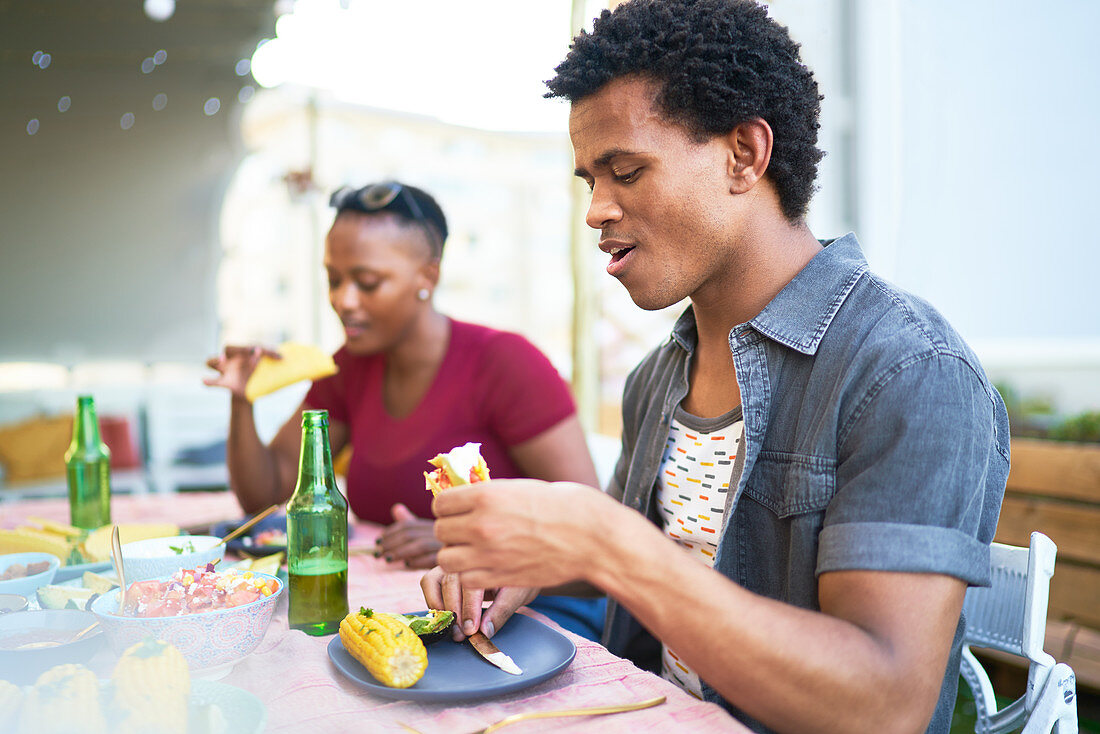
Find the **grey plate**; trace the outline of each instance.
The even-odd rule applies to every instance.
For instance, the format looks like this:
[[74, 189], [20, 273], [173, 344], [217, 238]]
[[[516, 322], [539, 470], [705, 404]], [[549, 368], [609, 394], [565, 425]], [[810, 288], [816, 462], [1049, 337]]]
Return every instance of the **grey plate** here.
[[457, 643], [448, 638], [427, 647], [429, 665], [424, 676], [413, 687], [401, 689], [382, 685], [357, 661], [346, 651], [338, 635], [331, 640], [328, 646], [329, 659], [346, 676], [373, 694], [388, 698], [433, 701], [471, 700], [504, 694], [524, 689], [551, 678], [566, 668], [575, 657], [576, 646], [566, 637], [536, 620], [517, 614], [492, 638], [494, 643], [524, 671], [519, 677], [502, 671], [483, 659], [467, 642]]

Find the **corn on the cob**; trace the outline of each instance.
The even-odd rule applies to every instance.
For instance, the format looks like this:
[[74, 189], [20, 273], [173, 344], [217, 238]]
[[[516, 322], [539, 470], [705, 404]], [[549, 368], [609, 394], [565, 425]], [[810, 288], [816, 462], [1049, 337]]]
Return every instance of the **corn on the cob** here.
[[0, 680], [0, 732], [13, 732], [17, 731], [20, 710], [22, 706], [24, 695], [20, 687], [6, 680]]
[[412, 686], [423, 676], [428, 664], [426, 649], [417, 634], [411, 630], [406, 622], [395, 615], [374, 612], [362, 607], [358, 613], [350, 613], [340, 622], [339, 634], [345, 649], [368, 670], [372, 676], [385, 685], [397, 688], [406, 688]]
[[22, 721], [22, 731], [37, 734], [70, 734], [75, 731], [90, 734], [105, 734], [106, 724], [99, 697], [99, 683], [94, 673], [81, 665], [64, 664], [53, 667], [41, 674], [26, 696]]
[[0, 530], [0, 555], [29, 552], [43, 552], [52, 554], [63, 562], [69, 557], [71, 545], [55, 535], [32, 529], [22, 529], [20, 530]]
[[186, 661], [177, 648], [166, 642], [149, 638], [133, 645], [124, 652], [115, 667], [112, 675], [114, 708], [124, 714], [118, 731], [128, 734], [171, 732], [186, 733], [188, 725], [187, 717], [190, 692], [190, 678]]

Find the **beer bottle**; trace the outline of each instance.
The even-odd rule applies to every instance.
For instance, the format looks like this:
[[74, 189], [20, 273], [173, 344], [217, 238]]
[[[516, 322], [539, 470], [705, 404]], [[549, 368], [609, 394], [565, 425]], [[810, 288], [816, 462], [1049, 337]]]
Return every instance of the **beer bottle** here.
[[71, 525], [84, 529], [94, 529], [110, 523], [110, 450], [101, 440], [93, 396], [79, 396], [73, 423], [72, 441], [65, 455], [67, 483], [69, 492]]
[[336, 632], [340, 622], [348, 613], [347, 590], [347, 527], [348, 505], [335, 483], [328, 431], [328, 416], [326, 410], [308, 410], [303, 412], [299, 473], [295, 490], [287, 505], [287, 539], [289, 590], [289, 624], [292, 629], [299, 629], [311, 635], [324, 635]]

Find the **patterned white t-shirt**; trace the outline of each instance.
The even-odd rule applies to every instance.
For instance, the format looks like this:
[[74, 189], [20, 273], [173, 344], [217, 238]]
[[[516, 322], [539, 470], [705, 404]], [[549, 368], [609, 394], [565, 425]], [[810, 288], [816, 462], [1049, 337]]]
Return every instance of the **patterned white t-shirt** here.
[[[744, 428], [741, 407], [716, 418], [700, 418], [678, 408], [671, 425], [659, 473], [657, 501], [664, 531], [694, 557], [708, 566], [713, 567], [726, 512], [727, 498], [739, 441]], [[662, 646], [662, 676], [697, 697], [702, 698], [701, 682], [697, 674], [684, 664], [670, 647]]]

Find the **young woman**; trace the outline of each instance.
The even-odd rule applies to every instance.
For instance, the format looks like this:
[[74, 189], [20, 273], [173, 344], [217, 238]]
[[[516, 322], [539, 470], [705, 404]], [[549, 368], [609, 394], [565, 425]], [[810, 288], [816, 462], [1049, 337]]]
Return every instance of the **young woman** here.
[[423, 474], [431, 457], [469, 441], [478, 442], [494, 478], [520, 477], [574, 481], [595, 487], [599, 485], [568, 387], [542, 353], [521, 336], [451, 319], [433, 308], [432, 295], [438, 282], [441, 255], [448, 231], [445, 216], [433, 197], [418, 188], [388, 181], [359, 189], [343, 188], [331, 197], [337, 214], [326, 239], [324, 266], [328, 274], [330, 303], [344, 326], [345, 343], [333, 356], [340, 372], [314, 383], [300, 408], [265, 446], [258, 436], [251, 405], [245, 397], [245, 385], [260, 357], [271, 353], [259, 347], [229, 347], [207, 364], [221, 374], [204, 382], [229, 389], [232, 403], [227, 453], [232, 487], [246, 513], [289, 499], [296, 481], [302, 409], [328, 409], [333, 456], [349, 444], [353, 450], [346, 483], [350, 508], [360, 519], [386, 524], [378, 553], [413, 568], [432, 568], [439, 544], [432, 534], [431, 494], [425, 490]]

